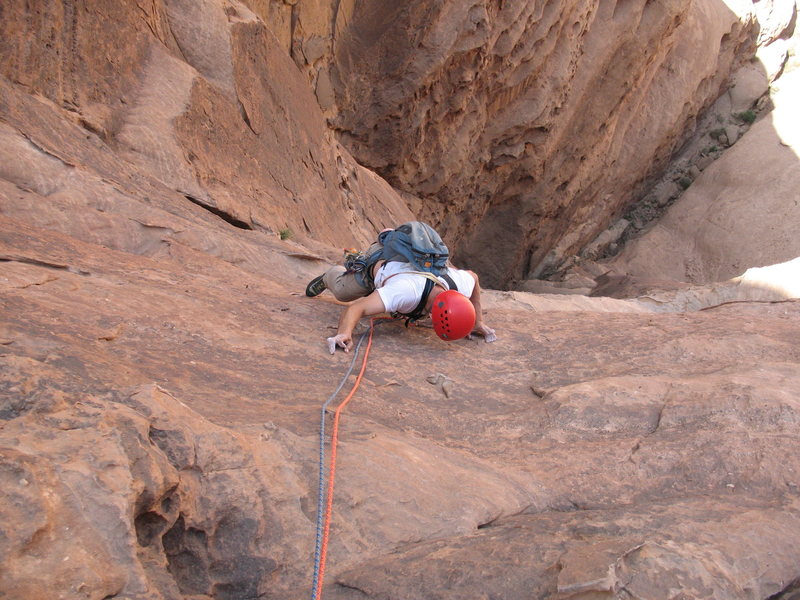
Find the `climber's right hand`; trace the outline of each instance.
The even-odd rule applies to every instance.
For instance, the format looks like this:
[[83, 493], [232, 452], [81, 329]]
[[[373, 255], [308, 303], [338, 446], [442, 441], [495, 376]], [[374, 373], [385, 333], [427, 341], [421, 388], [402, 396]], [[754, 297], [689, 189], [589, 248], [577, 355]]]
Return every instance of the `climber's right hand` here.
[[352, 346], [352, 336], [344, 334], [339, 334], [332, 337], [327, 338], [328, 349], [330, 354], [334, 354], [337, 347], [341, 347], [345, 352], [349, 352]]

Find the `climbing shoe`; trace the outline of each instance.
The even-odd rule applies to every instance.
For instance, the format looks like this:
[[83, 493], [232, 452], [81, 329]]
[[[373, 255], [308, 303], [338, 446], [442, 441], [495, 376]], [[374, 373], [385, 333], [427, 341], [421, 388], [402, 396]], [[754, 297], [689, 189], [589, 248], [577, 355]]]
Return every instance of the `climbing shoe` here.
[[313, 279], [307, 286], [305, 292], [306, 296], [311, 297], [319, 296], [323, 291], [327, 288], [323, 280], [324, 274]]

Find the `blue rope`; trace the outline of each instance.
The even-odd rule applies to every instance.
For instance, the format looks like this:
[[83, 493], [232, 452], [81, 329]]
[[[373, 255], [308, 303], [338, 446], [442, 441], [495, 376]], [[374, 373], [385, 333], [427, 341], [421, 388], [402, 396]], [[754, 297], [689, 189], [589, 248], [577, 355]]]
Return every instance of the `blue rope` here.
[[325, 429], [326, 411], [329, 405], [339, 393], [352, 372], [358, 356], [360, 348], [369, 331], [368, 329], [361, 335], [355, 349], [349, 368], [336, 389], [322, 406], [320, 422], [319, 453], [319, 472], [318, 499], [314, 568], [312, 590], [312, 600], [317, 600], [317, 588], [318, 584], [321, 558], [321, 549], [323, 533], [324, 511], [324, 500], [326, 488], [325, 481]]

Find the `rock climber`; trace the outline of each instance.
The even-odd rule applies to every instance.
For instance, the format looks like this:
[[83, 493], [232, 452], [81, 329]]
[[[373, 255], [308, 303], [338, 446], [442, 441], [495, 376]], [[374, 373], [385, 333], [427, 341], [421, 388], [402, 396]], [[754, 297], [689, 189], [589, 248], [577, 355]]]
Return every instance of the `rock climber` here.
[[[497, 338], [495, 331], [483, 322], [481, 310], [481, 290], [478, 275], [471, 271], [454, 268], [447, 258], [447, 249], [435, 231], [424, 223], [413, 222], [394, 229], [386, 229], [381, 232], [378, 242], [373, 243], [365, 253], [353, 253], [346, 257], [345, 266], [336, 265], [308, 283], [305, 294], [313, 298], [328, 288], [339, 301], [350, 302], [340, 315], [337, 334], [327, 339], [328, 349], [332, 355], [338, 346], [348, 353], [353, 347], [353, 330], [361, 318], [386, 313], [403, 316], [412, 321], [430, 313], [437, 336], [448, 341], [460, 339], [473, 333], [482, 336], [486, 342], [494, 342]], [[387, 251], [392, 246], [390, 232], [412, 232], [416, 233], [418, 226], [425, 227], [422, 231], [438, 239], [446, 261], [432, 273], [419, 270], [417, 265]]]

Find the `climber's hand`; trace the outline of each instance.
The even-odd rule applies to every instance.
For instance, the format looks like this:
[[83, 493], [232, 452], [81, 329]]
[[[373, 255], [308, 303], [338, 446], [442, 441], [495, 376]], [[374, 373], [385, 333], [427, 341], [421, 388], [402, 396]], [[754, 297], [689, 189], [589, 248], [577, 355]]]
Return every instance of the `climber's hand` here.
[[352, 336], [344, 334], [339, 334], [332, 337], [327, 338], [328, 349], [331, 354], [335, 353], [337, 347], [341, 347], [345, 352], [349, 352], [352, 346]]
[[496, 342], [497, 338], [495, 330], [489, 327], [482, 323], [481, 323], [476, 325], [476, 326], [472, 333], [477, 334], [483, 337], [486, 343]]

